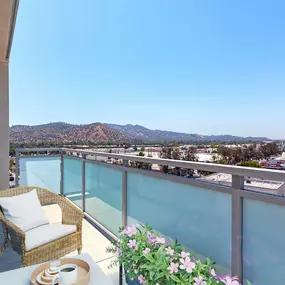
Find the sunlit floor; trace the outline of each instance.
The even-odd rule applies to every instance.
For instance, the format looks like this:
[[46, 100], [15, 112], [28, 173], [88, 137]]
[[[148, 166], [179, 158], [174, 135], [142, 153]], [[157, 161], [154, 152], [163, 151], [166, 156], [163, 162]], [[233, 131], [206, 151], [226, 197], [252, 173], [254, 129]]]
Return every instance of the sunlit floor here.
[[[104, 272], [112, 281], [114, 285], [119, 285], [119, 273], [118, 268], [108, 269], [111, 259], [115, 257], [112, 254], [106, 253], [106, 247], [111, 244], [106, 238], [91, 225], [87, 221], [83, 220], [83, 253], [88, 253], [92, 258], [100, 267]], [[0, 258], [0, 273], [8, 270], [12, 270], [20, 267], [20, 256], [14, 252], [13, 252], [11, 248], [7, 248], [3, 255]], [[61, 221], [61, 211], [58, 205], [52, 205], [43, 207], [48, 218], [52, 223]], [[2, 232], [2, 227], [0, 227], [0, 243], [2, 244], [3, 237]], [[68, 256], [73, 256], [77, 255], [77, 251], [76, 251], [69, 254]]]

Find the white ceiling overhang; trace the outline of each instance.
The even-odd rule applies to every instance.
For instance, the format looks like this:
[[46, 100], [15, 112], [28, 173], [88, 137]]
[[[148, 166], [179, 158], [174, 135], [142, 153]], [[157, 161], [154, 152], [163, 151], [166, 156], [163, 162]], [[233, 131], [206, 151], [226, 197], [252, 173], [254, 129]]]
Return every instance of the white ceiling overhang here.
[[16, 20], [18, 7], [19, 3], [19, 0], [0, 0], [0, 61], [5, 61], [9, 60], [10, 52], [12, 44], [13, 37]]

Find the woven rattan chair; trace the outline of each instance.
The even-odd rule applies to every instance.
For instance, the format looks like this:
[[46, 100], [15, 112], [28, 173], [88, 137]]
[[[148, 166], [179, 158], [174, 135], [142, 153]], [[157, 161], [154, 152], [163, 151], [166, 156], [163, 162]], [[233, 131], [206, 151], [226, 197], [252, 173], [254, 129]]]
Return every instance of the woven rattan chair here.
[[25, 232], [10, 221], [8, 219], [7, 220], [0, 209], [0, 222], [2, 222], [4, 237], [4, 242], [0, 248], [0, 256], [2, 255], [9, 242], [14, 250], [15, 251], [22, 256], [22, 266], [28, 266], [45, 262], [51, 260], [57, 259], [76, 250], [81, 254], [82, 246], [82, 228], [83, 212], [76, 207], [65, 198], [58, 195], [48, 190], [36, 187], [18, 187], [7, 190], [0, 191], [0, 197], [9, 197], [19, 195], [35, 189], [37, 190], [38, 197], [42, 206], [46, 205], [57, 204], [59, 205], [62, 211], [62, 224], [69, 225], [76, 225], [76, 232], [68, 235], [29, 251], [26, 251], [25, 246]]

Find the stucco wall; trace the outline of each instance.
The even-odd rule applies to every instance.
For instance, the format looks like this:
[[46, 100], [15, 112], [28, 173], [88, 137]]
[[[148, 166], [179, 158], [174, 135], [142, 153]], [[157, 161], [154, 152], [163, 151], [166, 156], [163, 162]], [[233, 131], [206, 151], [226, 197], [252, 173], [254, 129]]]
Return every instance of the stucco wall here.
[[9, 188], [9, 95], [8, 62], [0, 62], [0, 189], [5, 189]]

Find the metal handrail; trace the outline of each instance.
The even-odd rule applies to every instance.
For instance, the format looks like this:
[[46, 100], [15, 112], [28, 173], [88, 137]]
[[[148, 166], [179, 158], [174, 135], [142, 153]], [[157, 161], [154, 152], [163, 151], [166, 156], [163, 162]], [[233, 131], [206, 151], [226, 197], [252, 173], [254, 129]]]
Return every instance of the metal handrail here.
[[213, 172], [223, 173], [240, 176], [246, 176], [265, 179], [280, 181], [285, 182], [285, 171], [279, 170], [275, 170], [259, 168], [253, 168], [240, 166], [228, 165], [223, 165], [212, 163], [197, 162], [178, 160], [158, 158], [143, 157], [139, 156], [131, 155], [120, 154], [101, 152], [81, 150], [76, 149], [62, 148], [20, 148], [15, 151], [19, 153], [30, 152], [56, 151], [77, 153], [87, 155], [99, 156], [139, 162], [154, 164], [171, 166], [183, 168], [188, 169], [194, 169]]

